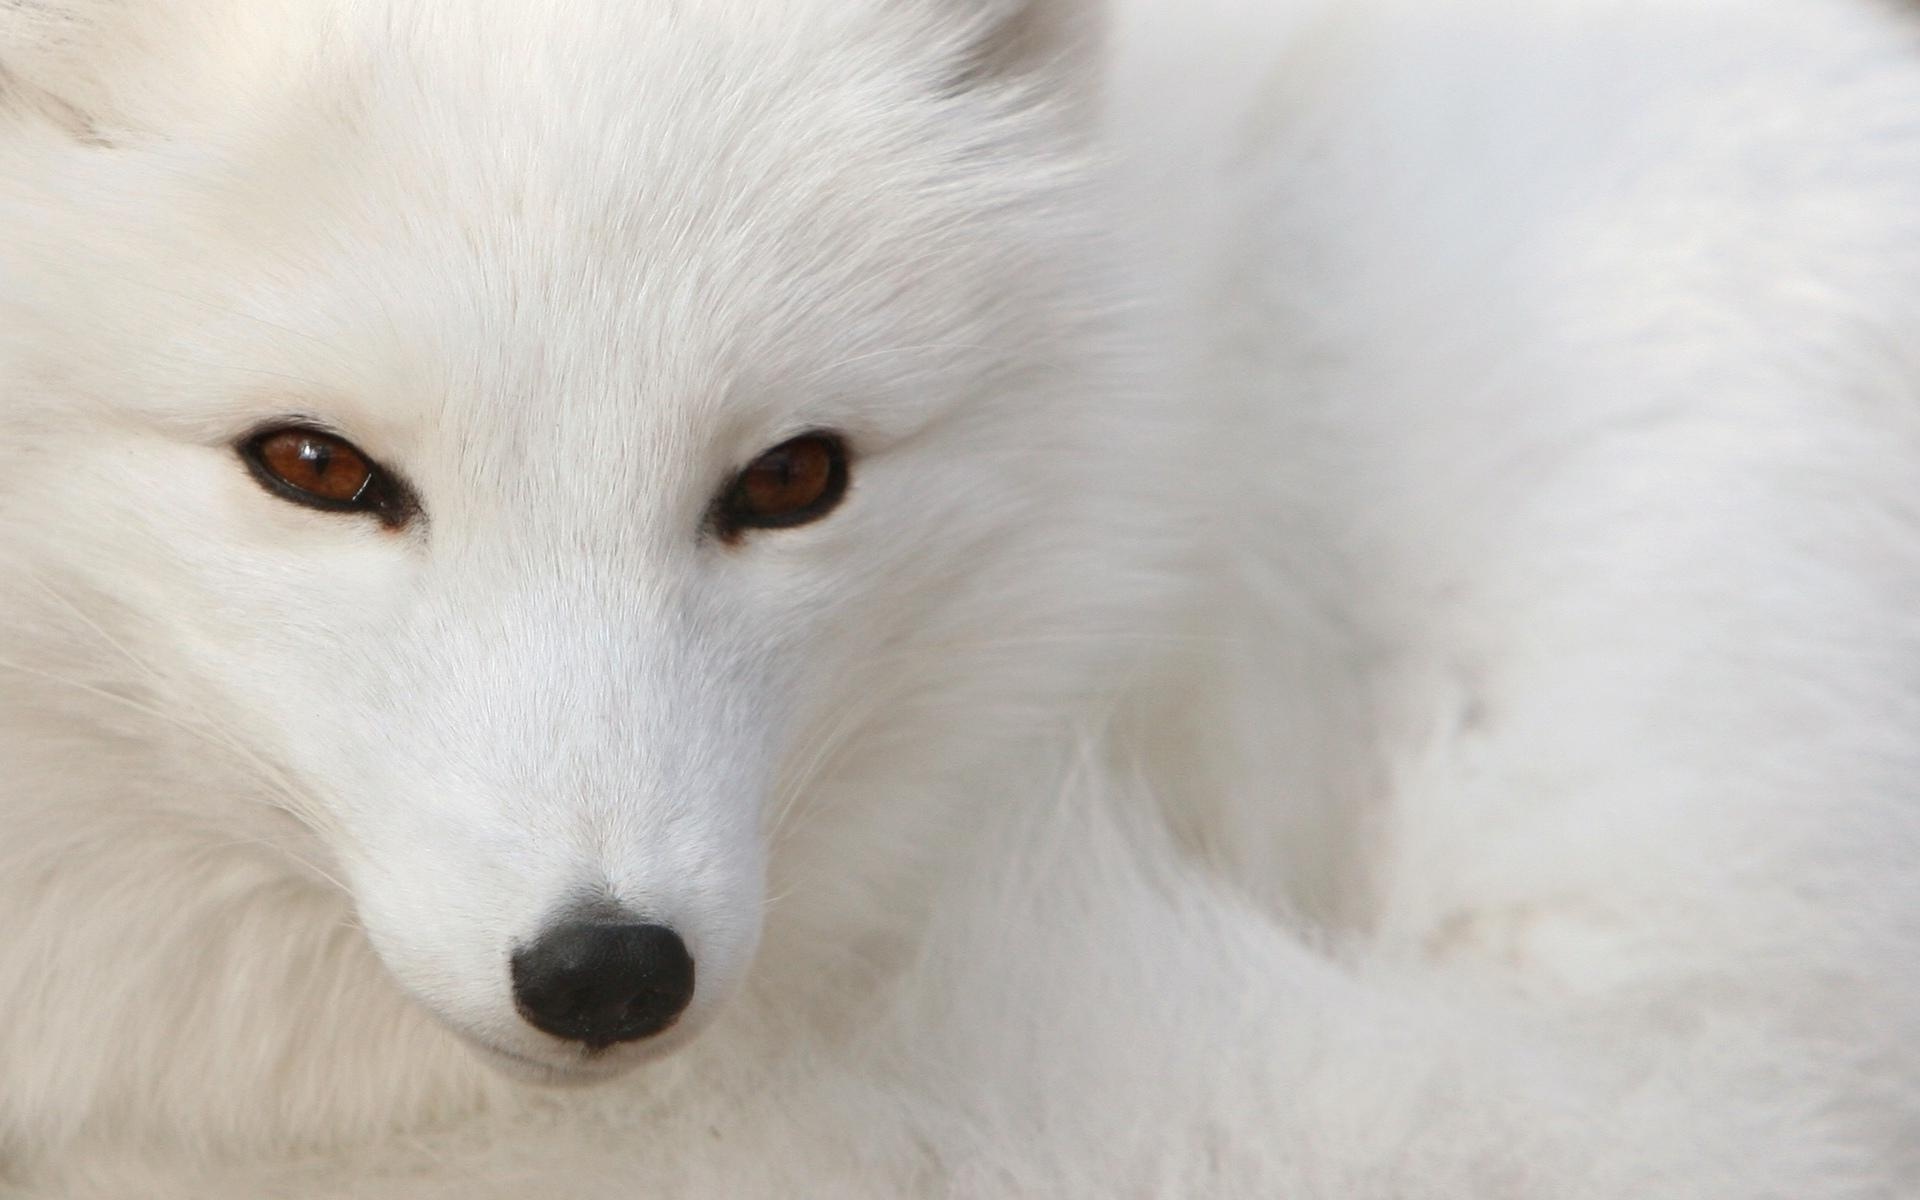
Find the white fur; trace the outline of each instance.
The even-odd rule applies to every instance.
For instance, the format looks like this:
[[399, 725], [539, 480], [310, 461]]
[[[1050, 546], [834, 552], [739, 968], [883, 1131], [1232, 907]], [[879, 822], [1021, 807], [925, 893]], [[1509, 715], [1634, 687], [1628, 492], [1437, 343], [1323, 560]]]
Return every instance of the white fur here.
[[[1920, 28], [1874, 0], [1130, 0], [1109, 17], [1101, 106], [1092, 0], [154, 0], [0, 0], [0, 1196], [49, 1197], [1199, 1196], [1866, 1200], [1920, 1187], [1920, 341]], [[662, 1040], [589, 1062], [519, 1022], [507, 997], [506, 951], [578, 893], [610, 894], [683, 930], [701, 967], [694, 1010]], [[398, 534], [268, 497], [230, 449], [245, 430], [290, 414], [331, 421], [417, 483], [426, 520]], [[698, 532], [712, 493], [746, 457], [807, 427], [844, 429], [857, 449], [853, 495], [827, 522], [724, 546]]]

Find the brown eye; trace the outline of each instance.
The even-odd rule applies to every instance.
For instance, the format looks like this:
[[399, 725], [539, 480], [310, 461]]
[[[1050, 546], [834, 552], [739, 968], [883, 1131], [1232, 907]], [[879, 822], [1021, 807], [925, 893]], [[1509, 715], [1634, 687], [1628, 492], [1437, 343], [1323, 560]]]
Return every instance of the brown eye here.
[[291, 426], [264, 431], [242, 444], [239, 451], [257, 479], [273, 493], [294, 502], [326, 511], [374, 513], [391, 526], [403, 523], [410, 507], [405, 490], [352, 444], [334, 435], [310, 428]]
[[716, 516], [722, 536], [735, 537], [743, 530], [755, 528], [783, 528], [806, 524], [826, 516], [844, 496], [849, 478], [845, 444], [833, 434], [816, 433], [797, 437], [764, 453], [739, 474], [721, 499]]

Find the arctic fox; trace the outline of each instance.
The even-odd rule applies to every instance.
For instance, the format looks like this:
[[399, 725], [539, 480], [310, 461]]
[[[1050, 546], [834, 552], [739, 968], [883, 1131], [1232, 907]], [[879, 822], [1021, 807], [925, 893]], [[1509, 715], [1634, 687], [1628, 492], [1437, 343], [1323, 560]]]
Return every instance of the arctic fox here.
[[1872, 0], [478, 0], [0, 0], [0, 1195], [37, 1198], [1276, 1197], [1288, 1200], [1862, 1200], [1920, 1191], [1920, 19]]

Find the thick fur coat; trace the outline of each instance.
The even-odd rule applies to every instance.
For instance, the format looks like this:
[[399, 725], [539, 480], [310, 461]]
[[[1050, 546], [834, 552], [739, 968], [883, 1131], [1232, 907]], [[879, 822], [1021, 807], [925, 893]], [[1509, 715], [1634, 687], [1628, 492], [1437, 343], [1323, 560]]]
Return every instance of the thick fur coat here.
[[[1210, 1196], [1302, 1200], [1891, 1200], [1920, 1187], [1920, 21], [1877, 0], [839, 0], [0, 0], [0, 1197], [85, 1200]], [[567, 898], [588, 892], [675, 927], [699, 966], [693, 1004], [666, 1035], [589, 1054], [516, 1016], [506, 960]], [[420, 514], [404, 528], [294, 505], [258, 486], [233, 447], [284, 420], [333, 428], [409, 480]], [[853, 481], [841, 508], [816, 524], [722, 540], [704, 523], [717, 489], [760, 450], [809, 429], [845, 437]]]

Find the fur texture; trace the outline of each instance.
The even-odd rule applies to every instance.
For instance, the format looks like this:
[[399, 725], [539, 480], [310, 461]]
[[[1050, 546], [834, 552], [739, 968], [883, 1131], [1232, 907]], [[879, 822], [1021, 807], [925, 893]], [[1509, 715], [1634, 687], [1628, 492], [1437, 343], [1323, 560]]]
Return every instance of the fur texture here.
[[[1910, 15], [1872, 0], [1132, 0], [1105, 14], [1090, 0], [0, 0], [0, 1006], [0, 1196], [67, 1198], [825, 1196], [1869, 1200], [1920, 1190], [1920, 353], [1920, 47]], [[700, 964], [694, 1007], [670, 1035], [592, 1058], [514, 1016], [505, 958], [572, 896], [606, 896], [678, 927]], [[333, 425], [413, 481], [425, 516], [399, 533], [267, 496], [231, 449], [249, 429], [294, 417]], [[842, 430], [855, 450], [853, 493], [828, 521], [724, 545], [700, 532], [715, 490], [760, 449], [808, 428]]]

